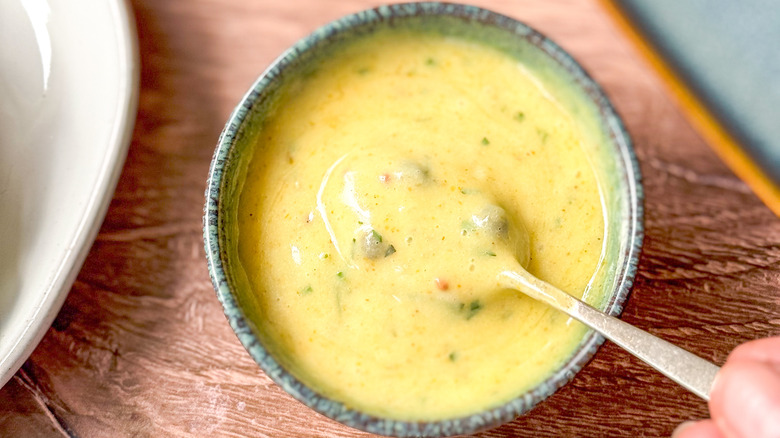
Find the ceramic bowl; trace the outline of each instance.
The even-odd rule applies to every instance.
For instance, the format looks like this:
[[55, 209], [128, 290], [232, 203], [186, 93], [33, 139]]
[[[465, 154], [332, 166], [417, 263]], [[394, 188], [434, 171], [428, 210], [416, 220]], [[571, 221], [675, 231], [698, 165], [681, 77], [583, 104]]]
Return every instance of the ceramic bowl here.
[[351, 15], [322, 27], [290, 48], [261, 75], [231, 115], [217, 145], [209, 176], [205, 210], [204, 235], [209, 270], [216, 292], [231, 326], [246, 349], [268, 376], [294, 397], [318, 412], [352, 427], [383, 435], [436, 437], [470, 433], [508, 422], [532, 408], [569, 381], [592, 357], [603, 341], [603, 337], [588, 331], [566, 362], [533, 389], [495, 408], [458, 418], [426, 422], [410, 422], [378, 417], [354, 410], [317, 392], [285, 370], [268, 351], [246, 307], [248, 290], [242, 286], [240, 267], [234, 256], [235, 234], [233, 230], [237, 199], [255, 141], [262, 130], [263, 121], [270, 111], [279, 110], [275, 105], [281, 85], [291, 76], [315, 65], [333, 46], [384, 28], [408, 28], [466, 37], [495, 47], [520, 60], [533, 59], [537, 76], [543, 79], [548, 90], [573, 89], [572, 95], [560, 95], [555, 97], [581, 118], [590, 113], [594, 121], [590, 126], [601, 139], [600, 148], [587, 151], [600, 182], [606, 215], [605, 263], [600, 273], [604, 297], [596, 306], [613, 315], [620, 314], [633, 280], [642, 239], [642, 197], [639, 171], [629, 138], [622, 123], [600, 88], [570, 56], [554, 43], [526, 25], [507, 17], [472, 6], [437, 3], [412, 3], [378, 7]]

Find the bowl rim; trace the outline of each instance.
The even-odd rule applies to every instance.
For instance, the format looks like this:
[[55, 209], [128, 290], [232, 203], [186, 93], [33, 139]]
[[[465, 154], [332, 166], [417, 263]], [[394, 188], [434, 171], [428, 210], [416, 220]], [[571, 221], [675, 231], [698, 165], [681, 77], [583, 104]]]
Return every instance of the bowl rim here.
[[528, 41], [557, 62], [598, 109], [599, 117], [608, 131], [611, 143], [619, 155], [616, 161], [625, 173], [622, 181], [628, 193], [626, 225], [628, 242], [624, 252], [624, 264], [617, 267], [615, 291], [607, 303], [607, 313], [618, 317], [629, 294], [635, 277], [644, 234], [643, 213], [644, 199], [639, 165], [629, 136], [623, 122], [601, 88], [572, 56], [544, 35], [520, 21], [483, 8], [464, 4], [437, 2], [416, 2], [381, 6], [360, 11], [330, 22], [301, 39], [279, 56], [258, 78], [231, 114], [219, 138], [209, 170], [203, 223], [204, 243], [209, 273], [218, 298], [231, 327], [250, 355], [270, 378], [296, 399], [317, 412], [348, 426], [368, 432], [397, 437], [440, 437], [472, 433], [504, 424], [527, 412], [567, 383], [591, 360], [605, 338], [591, 330], [561, 368], [529, 391], [497, 407], [464, 416], [434, 421], [408, 421], [385, 418], [360, 412], [313, 390], [284, 369], [263, 346], [233, 294], [224, 268], [221, 232], [220, 201], [224, 181], [223, 177], [232, 149], [252, 111], [268, 85], [277, 79], [291, 62], [320, 43], [326, 43], [329, 38], [359, 26], [368, 26], [386, 21], [404, 19], [419, 15], [448, 16], [473, 21], [500, 28]]

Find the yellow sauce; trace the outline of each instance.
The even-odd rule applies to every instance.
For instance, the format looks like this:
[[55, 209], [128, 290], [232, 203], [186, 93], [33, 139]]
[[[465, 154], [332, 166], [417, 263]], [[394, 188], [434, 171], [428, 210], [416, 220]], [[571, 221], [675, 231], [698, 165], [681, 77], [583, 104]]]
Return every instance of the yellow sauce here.
[[530, 273], [574, 295], [582, 298], [600, 263], [604, 225], [598, 184], [583, 149], [586, 141], [569, 114], [518, 61], [488, 47], [462, 40], [399, 31], [362, 39], [323, 61], [316, 71], [295, 81], [264, 126], [240, 196], [238, 211], [239, 256], [258, 308], [256, 322], [272, 354], [301, 380], [330, 397], [364, 412], [404, 420], [434, 420], [466, 415], [507, 402], [542, 381], [572, 353], [585, 330], [564, 315], [515, 292], [495, 289], [497, 268], [525, 265]]

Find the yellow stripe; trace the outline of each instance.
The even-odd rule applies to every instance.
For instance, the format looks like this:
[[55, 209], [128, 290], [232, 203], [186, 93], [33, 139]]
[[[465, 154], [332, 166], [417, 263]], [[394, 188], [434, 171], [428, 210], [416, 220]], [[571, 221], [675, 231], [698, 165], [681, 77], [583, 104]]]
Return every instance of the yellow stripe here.
[[662, 58], [638, 32], [616, 4], [611, 0], [601, 0], [602, 5], [608, 13], [650, 63], [668, 87], [691, 122], [708, 142], [719, 156], [732, 170], [735, 174], [749, 185], [755, 193], [776, 215], [780, 216], [780, 190], [770, 179], [751, 159], [740, 146], [738, 142], [719, 124], [713, 115], [694, 94], [690, 91]]

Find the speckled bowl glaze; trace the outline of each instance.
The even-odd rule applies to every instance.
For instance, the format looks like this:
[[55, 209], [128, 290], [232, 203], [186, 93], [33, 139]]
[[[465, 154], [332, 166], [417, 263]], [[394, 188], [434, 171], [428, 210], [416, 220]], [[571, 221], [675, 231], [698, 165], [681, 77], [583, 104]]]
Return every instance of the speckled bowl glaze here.
[[593, 356], [604, 339], [592, 331], [585, 335], [566, 363], [533, 389], [502, 405], [464, 417], [426, 422], [412, 422], [376, 417], [353, 409], [314, 391], [283, 368], [267, 350], [245, 305], [247, 291], [230, 250], [237, 239], [231, 224], [247, 163], [251, 157], [256, 138], [268, 113], [279, 109], [276, 103], [281, 84], [289, 77], [312, 68], [331, 47], [383, 28], [409, 28], [460, 36], [488, 44], [520, 59], [534, 56], [541, 72], [549, 71], [576, 90], [595, 115], [604, 147], [590, 155], [601, 184], [607, 220], [607, 237], [605, 246], [604, 297], [598, 307], [612, 315], [619, 315], [632, 285], [642, 241], [642, 190], [637, 162], [628, 136], [621, 121], [599, 87], [569, 55], [546, 37], [518, 21], [477, 7], [442, 3], [410, 3], [381, 7], [356, 13], [328, 24], [300, 41], [279, 57], [258, 79], [231, 115], [219, 140], [209, 173], [204, 222], [204, 237], [209, 270], [216, 292], [231, 326], [249, 353], [271, 379], [294, 397], [318, 412], [349, 426], [378, 434], [403, 437], [437, 437], [471, 433], [503, 424], [528, 411], [569, 381]]

